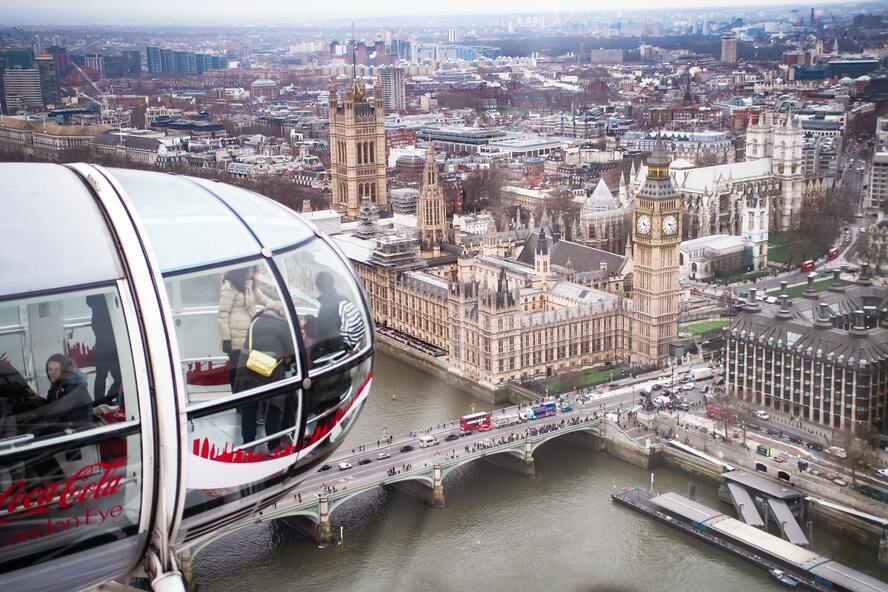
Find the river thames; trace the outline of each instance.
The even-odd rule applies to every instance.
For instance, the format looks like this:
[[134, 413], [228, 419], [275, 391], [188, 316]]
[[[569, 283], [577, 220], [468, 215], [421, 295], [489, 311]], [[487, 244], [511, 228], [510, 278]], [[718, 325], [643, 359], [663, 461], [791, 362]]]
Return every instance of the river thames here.
[[[609, 456], [556, 439], [535, 452], [537, 478], [530, 479], [484, 462], [469, 464], [445, 479], [446, 509], [436, 510], [400, 493], [381, 490], [349, 501], [332, 514], [335, 532], [342, 526], [345, 538], [341, 547], [322, 549], [282, 524], [261, 525], [235, 533], [204, 550], [194, 562], [196, 582], [201, 592], [230, 591], [282, 592], [301, 591], [503, 591], [534, 590], [605, 591], [695, 591], [744, 592], [782, 589], [765, 571], [609, 501], [613, 487], [649, 483], [650, 473]], [[341, 449], [376, 440], [385, 433], [397, 434], [449, 420], [463, 414], [492, 407], [387, 355], [376, 357], [372, 395]], [[875, 550], [856, 546], [843, 539], [815, 529], [814, 550], [886, 581], [888, 571], [875, 567]], [[689, 477], [675, 471], [655, 469], [655, 489], [685, 493]], [[703, 503], [733, 515], [732, 507], [718, 501], [714, 485], [697, 483], [697, 497]]]

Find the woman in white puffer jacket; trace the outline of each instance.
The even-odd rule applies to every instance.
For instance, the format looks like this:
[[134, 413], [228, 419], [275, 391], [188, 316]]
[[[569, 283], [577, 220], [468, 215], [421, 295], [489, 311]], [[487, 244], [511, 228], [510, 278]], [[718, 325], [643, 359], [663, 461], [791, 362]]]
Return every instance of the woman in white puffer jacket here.
[[257, 305], [274, 310], [285, 317], [284, 309], [280, 301], [269, 298], [257, 287], [255, 281], [256, 267], [246, 267], [229, 271], [224, 276], [220, 293], [218, 318], [219, 332], [223, 351], [229, 356], [229, 381], [234, 393], [235, 378], [241, 354], [251, 322], [257, 311]]

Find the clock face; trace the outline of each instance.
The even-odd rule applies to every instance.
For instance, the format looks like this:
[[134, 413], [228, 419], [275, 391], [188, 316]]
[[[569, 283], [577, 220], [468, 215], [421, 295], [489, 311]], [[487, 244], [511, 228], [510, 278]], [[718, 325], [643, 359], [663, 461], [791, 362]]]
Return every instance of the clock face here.
[[642, 214], [637, 217], [636, 227], [638, 232], [645, 235], [650, 233], [651, 227], [651, 220], [649, 215], [645, 214]]
[[676, 216], [672, 215], [668, 215], [663, 218], [662, 225], [662, 229], [665, 235], [672, 235], [676, 233], [678, 224]]

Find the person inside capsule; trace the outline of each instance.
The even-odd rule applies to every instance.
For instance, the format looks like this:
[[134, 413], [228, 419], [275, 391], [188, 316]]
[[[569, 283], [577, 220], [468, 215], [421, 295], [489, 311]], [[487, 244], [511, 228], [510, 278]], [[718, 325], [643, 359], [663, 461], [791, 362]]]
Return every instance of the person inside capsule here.
[[[12, 301], [0, 305], [0, 320], [4, 321], [6, 332], [0, 340], [0, 449], [4, 444], [3, 438], [27, 436], [42, 438], [87, 430], [106, 422], [106, 415], [109, 410], [123, 410], [123, 386], [118, 359], [118, 342], [125, 343], [112, 327], [121, 323], [119, 308], [115, 305], [112, 313], [107, 306], [107, 298], [116, 303], [115, 297], [109, 290], [100, 288], [84, 293], [65, 294], [36, 300]], [[110, 373], [114, 382], [106, 395], [104, 386], [105, 376]], [[95, 307], [105, 308], [105, 322], [96, 319]], [[39, 372], [41, 353], [48, 354]]]
[[259, 306], [272, 309], [282, 316], [284, 315], [283, 307], [279, 299], [270, 299], [258, 286], [256, 280], [257, 270], [255, 266], [234, 269], [225, 273], [220, 291], [218, 315], [219, 330], [222, 346], [222, 351], [228, 355], [229, 363], [229, 379], [232, 392], [237, 392], [235, 383], [241, 354], [249, 328]]
[[62, 425], [69, 429], [84, 429], [92, 426], [92, 400], [88, 391], [86, 375], [78, 369], [76, 363], [59, 353], [51, 355], [45, 365], [47, 377], [50, 382], [50, 387], [46, 397], [46, 403], [24, 416], [24, 421], [32, 423], [32, 430], [53, 430]]

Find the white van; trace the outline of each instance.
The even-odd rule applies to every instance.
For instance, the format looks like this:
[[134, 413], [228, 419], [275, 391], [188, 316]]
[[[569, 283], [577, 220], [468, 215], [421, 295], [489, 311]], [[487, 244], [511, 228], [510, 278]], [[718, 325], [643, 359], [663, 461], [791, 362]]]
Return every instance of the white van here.
[[419, 443], [422, 448], [426, 448], [440, 444], [436, 437], [429, 435], [419, 436]]
[[843, 448], [835, 446], [831, 446], [825, 450], [826, 453], [838, 458], [842, 459], [847, 458], [847, 452]]
[[770, 417], [770, 415], [764, 411], [760, 410], [756, 410], [755, 413], [756, 417], [757, 417], [762, 420], [768, 420]]

